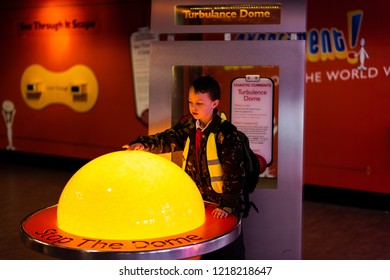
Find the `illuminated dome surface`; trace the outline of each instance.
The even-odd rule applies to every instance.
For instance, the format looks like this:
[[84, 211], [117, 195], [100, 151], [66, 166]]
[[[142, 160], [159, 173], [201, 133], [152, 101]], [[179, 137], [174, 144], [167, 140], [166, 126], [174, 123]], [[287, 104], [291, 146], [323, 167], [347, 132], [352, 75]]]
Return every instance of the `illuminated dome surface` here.
[[70, 179], [63, 190], [58, 203], [57, 216], [58, 227], [64, 231], [81, 236], [104, 239], [142, 239], [169, 236], [192, 230], [202, 225], [205, 221], [205, 212], [203, 200], [193, 180], [178, 166], [172, 162], [158, 155], [141, 151], [118, 151], [101, 156], [91, 161], [78, 170]]

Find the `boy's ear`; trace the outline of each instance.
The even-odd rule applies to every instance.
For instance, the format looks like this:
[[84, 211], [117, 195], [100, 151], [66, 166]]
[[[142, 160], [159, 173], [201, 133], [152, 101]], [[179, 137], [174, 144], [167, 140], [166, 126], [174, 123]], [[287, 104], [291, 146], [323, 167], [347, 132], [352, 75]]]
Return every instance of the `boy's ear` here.
[[213, 105], [213, 109], [217, 107], [219, 104], [219, 100], [214, 100], [212, 104]]

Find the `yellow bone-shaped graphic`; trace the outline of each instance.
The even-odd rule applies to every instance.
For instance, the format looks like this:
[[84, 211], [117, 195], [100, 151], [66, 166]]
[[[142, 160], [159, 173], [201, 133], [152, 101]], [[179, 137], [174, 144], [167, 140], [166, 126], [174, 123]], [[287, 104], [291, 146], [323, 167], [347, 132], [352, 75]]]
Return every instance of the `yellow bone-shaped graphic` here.
[[97, 101], [98, 95], [98, 83], [96, 78], [91, 69], [84, 65], [76, 65], [63, 72], [51, 72], [37, 63], [28, 67], [24, 72], [21, 79], [21, 91], [23, 98], [29, 107], [36, 110], [39, 110], [51, 104], [62, 104], [68, 106], [77, 112], [86, 112], [92, 109]]

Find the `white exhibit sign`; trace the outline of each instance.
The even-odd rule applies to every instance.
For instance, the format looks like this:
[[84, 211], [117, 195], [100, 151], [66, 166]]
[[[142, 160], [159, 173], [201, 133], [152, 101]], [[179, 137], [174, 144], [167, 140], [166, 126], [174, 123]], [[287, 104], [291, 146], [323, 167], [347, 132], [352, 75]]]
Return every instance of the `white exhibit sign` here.
[[258, 76], [260, 75], [248, 75], [245, 77], [240, 77], [233, 80], [231, 84], [231, 121], [237, 128], [246, 134], [249, 139], [252, 150], [257, 154], [261, 155], [266, 161], [269, 166], [272, 161], [273, 133], [273, 105], [274, 85], [272, 79]]
[[149, 107], [149, 82], [150, 60], [150, 48], [151, 42], [159, 40], [158, 34], [149, 33], [149, 28], [145, 27], [133, 33], [130, 38], [132, 65], [133, 74], [134, 92], [137, 118], [141, 119], [143, 123], [147, 124], [147, 117], [144, 115], [147, 114]]

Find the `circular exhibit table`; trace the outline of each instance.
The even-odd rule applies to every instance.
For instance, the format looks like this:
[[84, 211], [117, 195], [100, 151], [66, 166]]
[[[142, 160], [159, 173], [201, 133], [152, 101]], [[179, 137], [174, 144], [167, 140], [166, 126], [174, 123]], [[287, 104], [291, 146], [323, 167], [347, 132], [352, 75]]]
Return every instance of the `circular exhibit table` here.
[[23, 243], [32, 250], [60, 259], [86, 259], [97, 260], [102, 259], [123, 260], [127, 259], [142, 260], [167, 260], [195, 258], [199, 256], [222, 248], [234, 241], [239, 235], [241, 231], [241, 220], [233, 215], [223, 219], [217, 219], [212, 216], [212, 211], [215, 207], [215, 204], [205, 203], [205, 223], [201, 226], [193, 230], [174, 235], [151, 239], [127, 240], [110, 240], [78, 236], [61, 230], [57, 225], [57, 204], [35, 212], [22, 220], [20, 227], [20, 233]]

